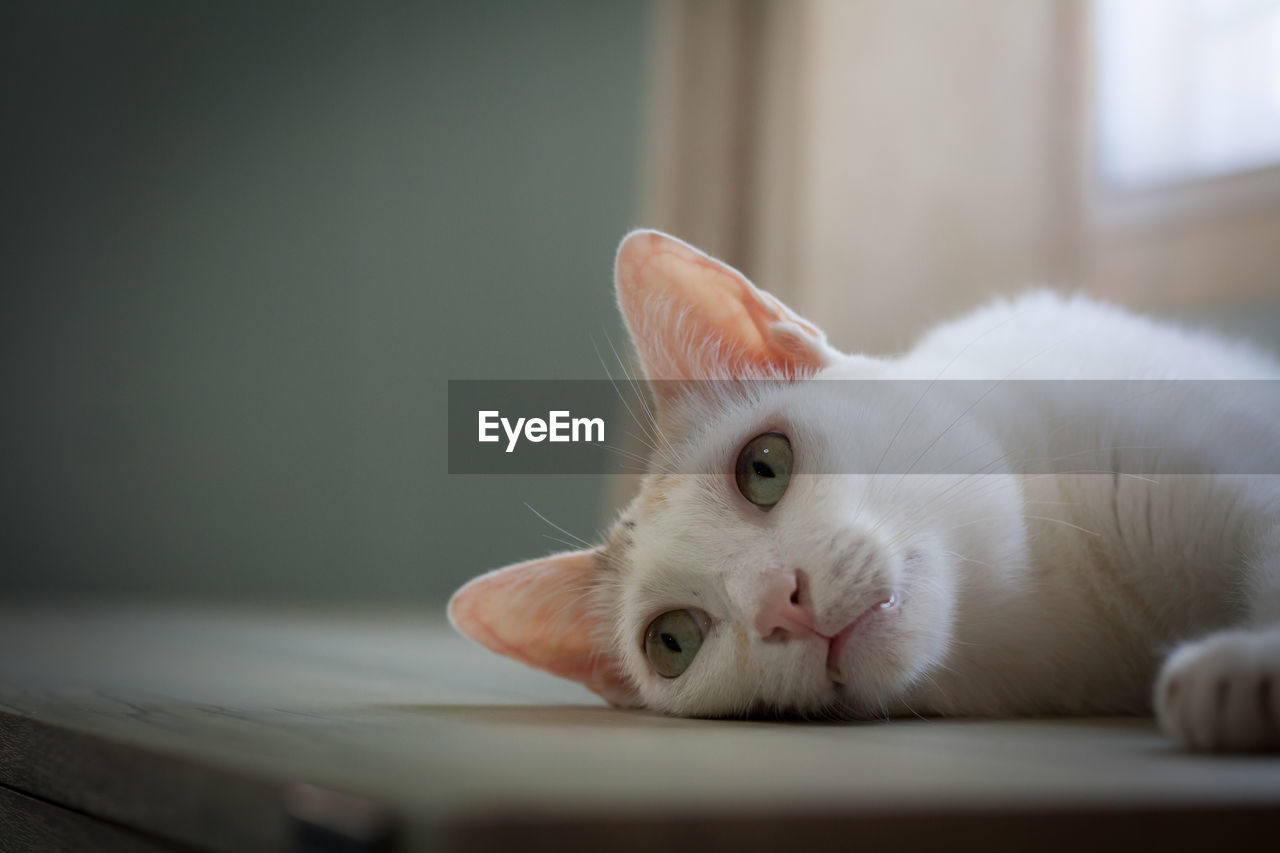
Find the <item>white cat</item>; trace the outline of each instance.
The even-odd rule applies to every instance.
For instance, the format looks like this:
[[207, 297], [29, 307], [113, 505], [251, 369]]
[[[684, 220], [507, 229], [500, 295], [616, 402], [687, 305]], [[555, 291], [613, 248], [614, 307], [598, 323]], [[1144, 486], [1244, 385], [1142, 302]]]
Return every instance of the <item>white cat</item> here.
[[[931, 332], [908, 354], [890, 359], [841, 354], [820, 331], [729, 268], [668, 235], [640, 230], [625, 237], [615, 263], [619, 302], [648, 379], [753, 381], [657, 384], [652, 471], [601, 547], [521, 563], [477, 578], [454, 594], [448, 612], [456, 628], [493, 650], [587, 685], [613, 703], [701, 717], [764, 714], [851, 718], [902, 715], [1150, 714], [1176, 742], [1193, 749], [1258, 749], [1280, 747], [1280, 475], [1280, 427], [1250, 393], [1218, 393], [1245, 383], [1205, 383], [1204, 405], [1188, 406], [1185, 398], [1128, 400], [1085, 392], [1089, 380], [1276, 380], [1280, 364], [1244, 346], [1156, 323], [1089, 300], [1037, 293], [991, 306]], [[1263, 474], [1214, 472], [1242, 435]], [[1030, 464], [1069, 457], [1096, 450], [1110, 465], [1069, 474]], [[890, 380], [874, 402], [829, 388], [866, 388], [869, 383], [822, 383], [810, 379]], [[1151, 470], [1125, 471], [1136, 464], [1153, 433], [1161, 438]], [[949, 466], [974, 453], [982, 464]]]

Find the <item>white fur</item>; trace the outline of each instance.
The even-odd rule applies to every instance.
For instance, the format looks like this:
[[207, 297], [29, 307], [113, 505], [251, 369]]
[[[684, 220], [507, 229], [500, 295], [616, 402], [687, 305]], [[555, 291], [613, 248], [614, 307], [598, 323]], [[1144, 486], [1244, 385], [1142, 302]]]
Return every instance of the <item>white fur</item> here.
[[[1163, 728], [1180, 743], [1194, 748], [1252, 748], [1280, 745], [1280, 476], [1027, 474], [1026, 460], [1052, 460], [1092, 447], [1124, 465], [1128, 437], [1163, 429], [1170, 466], [1198, 460], [1211, 471], [1240, 443], [1217, 433], [1225, 405], [1266, 434], [1262, 445], [1280, 454], [1280, 429], [1246, 399], [1227, 398], [1199, 408], [1155, 400], [1127, 406], [1086, 395], [1062, 401], [1051, 383], [1016, 383], [1024, 379], [1280, 379], [1280, 364], [1249, 348], [1144, 319], [1085, 299], [1038, 293], [994, 305], [932, 331], [908, 354], [891, 360], [839, 354], [817, 379], [916, 379], [902, 389], [929, 389], [919, 400], [906, 392], [866, 407], [805, 381], [752, 387], [746, 394], [693, 395], [663, 414], [663, 434], [655, 469], [682, 473], [651, 478], [623, 518], [631, 531], [616, 577], [604, 587], [615, 624], [614, 648], [642, 703], [667, 712], [702, 716], [773, 712], [818, 716], [1078, 714], [1157, 712]], [[828, 679], [822, 643], [767, 641], [748, 628], [752, 578], [776, 566], [804, 570], [824, 633], [888, 589], [898, 591], [900, 605], [871, 628], [847, 656], [843, 686]], [[738, 495], [732, 475], [735, 454], [752, 435], [784, 430], [795, 448], [797, 473], [781, 503], [761, 514]], [[654, 615], [684, 606], [703, 609], [713, 626], [691, 668], [677, 679], [662, 679], [651, 671], [638, 640]], [[1017, 388], [971, 408], [945, 379], [998, 380]], [[944, 461], [967, 454], [985, 464], [949, 474]], [[942, 461], [919, 475], [901, 462], [919, 458]]]

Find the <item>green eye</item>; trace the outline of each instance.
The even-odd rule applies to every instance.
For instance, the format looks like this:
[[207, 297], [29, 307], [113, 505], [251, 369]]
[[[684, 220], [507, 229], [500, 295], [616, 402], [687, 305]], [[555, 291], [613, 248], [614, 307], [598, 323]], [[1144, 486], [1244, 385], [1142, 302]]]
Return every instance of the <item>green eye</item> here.
[[760, 435], [748, 442], [739, 455], [735, 467], [735, 475], [738, 488], [744, 497], [752, 503], [764, 509], [770, 508], [780, 500], [788, 487], [792, 464], [792, 451], [788, 438], [780, 433], [773, 432]]
[[692, 611], [686, 609], [666, 612], [655, 618], [648, 626], [644, 640], [645, 653], [653, 669], [662, 677], [675, 678], [684, 673], [696, 656], [702, 643], [704, 634], [703, 624]]

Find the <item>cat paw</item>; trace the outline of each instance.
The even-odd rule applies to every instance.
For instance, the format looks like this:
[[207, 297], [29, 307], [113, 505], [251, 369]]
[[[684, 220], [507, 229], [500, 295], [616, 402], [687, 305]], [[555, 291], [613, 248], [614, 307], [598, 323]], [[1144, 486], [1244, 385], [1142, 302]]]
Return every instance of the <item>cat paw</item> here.
[[1181, 646], [1167, 659], [1157, 680], [1154, 699], [1157, 719], [1161, 729], [1183, 748], [1200, 751], [1254, 751], [1280, 748], [1280, 631], [1229, 631]]

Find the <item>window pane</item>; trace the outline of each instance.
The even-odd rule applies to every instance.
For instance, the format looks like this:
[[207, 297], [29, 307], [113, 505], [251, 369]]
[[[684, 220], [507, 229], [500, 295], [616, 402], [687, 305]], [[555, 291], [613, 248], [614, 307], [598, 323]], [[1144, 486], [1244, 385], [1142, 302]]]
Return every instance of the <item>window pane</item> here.
[[1280, 163], [1280, 0], [1098, 0], [1095, 4], [1097, 32], [1099, 151], [1103, 179], [1113, 188], [1132, 189], [1259, 168]]

